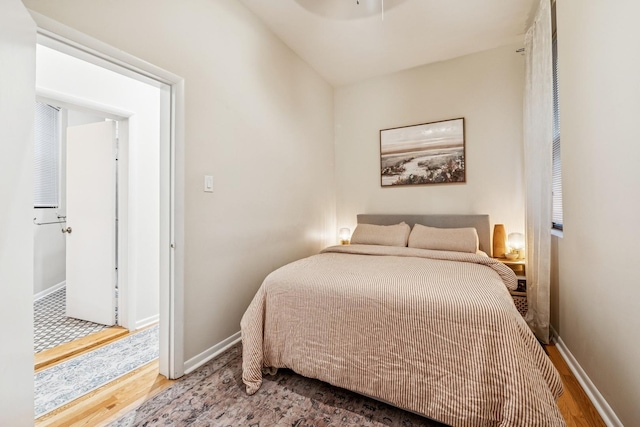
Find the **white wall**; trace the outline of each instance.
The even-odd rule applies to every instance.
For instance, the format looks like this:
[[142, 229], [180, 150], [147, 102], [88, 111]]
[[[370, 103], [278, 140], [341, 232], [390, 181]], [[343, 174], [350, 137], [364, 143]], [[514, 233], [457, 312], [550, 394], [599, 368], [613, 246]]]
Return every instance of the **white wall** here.
[[[262, 22], [236, 0], [193, 0], [188, 6], [172, 0], [141, 0], [136, 2], [103, 0], [24, 0], [28, 7], [185, 78], [186, 137], [185, 158], [185, 361], [238, 332], [240, 319], [266, 274], [289, 261], [316, 253], [327, 244], [335, 242], [335, 211], [333, 125], [333, 92], [331, 86], [269, 31]], [[214, 176], [214, 193], [203, 193], [203, 177], [206, 173]]]
[[[60, 231], [67, 224], [61, 224], [33, 225], [34, 249], [34, 279], [33, 288], [35, 297], [40, 298], [46, 295], [56, 288], [66, 280], [66, 236]], [[66, 109], [61, 108], [60, 113], [61, 130], [59, 164], [59, 204], [57, 208], [33, 208], [33, 217], [37, 223], [55, 222], [59, 221], [58, 215], [66, 215], [66, 130], [69, 114]]]
[[[129, 175], [129, 227], [137, 231], [129, 234], [129, 284], [135, 284], [136, 294], [129, 299], [135, 306], [134, 321], [128, 325], [134, 329], [136, 322], [158, 315], [159, 309], [159, 142], [160, 134], [160, 93], [159, 89], [58, 52], [38, 44], [37, 53], [37, 87], [40, 93], [50, 96], [55, 92], [61, 94], [61, 98], [73, 97], [90, 105], [102, 105], [108, 113], [113, 110], [127, 112], [129, 119], [129, 163], [131, 167]], [[95, 118], [74, 114], [70, 114], [70, 123], [84, 123]]]
[[640, 426], [640, 289], [635, 258], [640, 240], [640, 228], [637, 224], [640, 213], [640, 128], [637, 121], [640, 116], [640, 50], [637, 45], [640, 35], [637, 18], [640, 14], [640, 3], [634, 0], [607, 2], [565, 0], [557, 2], [560, 114], [564, 209], [564, 237], [558, 241], [558, 288], [555, 292], [556, 317], [553, 325], [569, 349], [625, 426]]
[[[522, 108], [524, 77], [524, 57], [514, 52], [519, 46], [508, 46], [437, 63], [423, 66], [336, 89], [335, 98], [335, 127], [338, 227], [355, 227], [357, 213], [490, 213], [492, 223], [504, 223], [508, 232], [524, 232], [523, 152], [522, 147]], [[392, 187], [382, 188], [380, 184], [380, 151], [379, 130], [454, 118], [465, 117], [466, 137], [466, 184], [454, 184]]]
[[[66, 224], [57, 224], [39, 225], [33, 224], [34, 256], [34, 270], [33, 291], [34, 295], [41, 294], [47, 290], [65, 281], [66, 275], [65, 265], [66, 255], [66, 243], [65, 236], [61, 231], [61, 227], [66, 227]], [[33, 208], [31, 217], [37, 222], [42, 223], [59, 221], [56, 214], [64, 215], [64, 205], [57, 208]]]
[[83, 111], [71, 110], [67, 110], [67, 119], [66, 126], [76, 126], [93, 123], [105, 121], [105, 117], [95, 114], [88, 113]]
[[3, 133], [0, 145], [2, 152], [0, 159], [0, 259], [0, 288], [2, 295], [2, 308], [0, 312], [0, 322], [2, 329], [0, 351], [0, 426], [22, 426], [33, 425], [33, 250], [32, 218], [33, 204], [33, 148], [35, 58], [35, 25], [19, 0], [3, 0], [0, 18], [0, 65], [0, 127]]

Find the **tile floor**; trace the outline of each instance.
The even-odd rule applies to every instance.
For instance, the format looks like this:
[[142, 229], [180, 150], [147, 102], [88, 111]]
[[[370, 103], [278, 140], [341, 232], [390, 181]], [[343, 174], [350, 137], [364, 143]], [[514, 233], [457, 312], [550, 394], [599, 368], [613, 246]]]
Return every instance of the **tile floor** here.
[[77, 319], [71, 318], [65, 316], [66, 289], [63, 288], [34, 302], [34, 352], [38, 353], [44, 350], [49, 349], [64, 343], [80, 338], [107, 328], [107, 326]]

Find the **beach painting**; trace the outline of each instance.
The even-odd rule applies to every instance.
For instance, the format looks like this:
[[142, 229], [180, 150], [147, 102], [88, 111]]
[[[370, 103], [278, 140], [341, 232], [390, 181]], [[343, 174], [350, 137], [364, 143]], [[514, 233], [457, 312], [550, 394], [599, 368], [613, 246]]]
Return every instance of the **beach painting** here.
[[386, 186], [454, 183], [465, 182], [465, 145], [464, 118], [449, 120], [382, 130], [380, 132], [381, 172], [381, 186]]

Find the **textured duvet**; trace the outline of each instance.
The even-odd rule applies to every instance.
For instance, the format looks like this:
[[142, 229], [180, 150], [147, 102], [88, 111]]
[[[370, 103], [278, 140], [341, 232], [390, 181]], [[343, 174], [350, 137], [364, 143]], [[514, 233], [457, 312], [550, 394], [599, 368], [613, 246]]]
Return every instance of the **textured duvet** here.
[[508, 290], [516, 288], [516, 278], [509, 268], [489, 257], [472, 254], [383, 246], [352, 245], [327, 248], [320, 254], [291, 263], [271, 273], [261, 286], [241, 321], [243, 352], [243, 380], [250, 395], [261, 387], [263, 374], [282, 368], [375, 398], [453, 426], [565, 426], [555, 400], [562, 394], [562, 384], [557, 372], [514, 305]]

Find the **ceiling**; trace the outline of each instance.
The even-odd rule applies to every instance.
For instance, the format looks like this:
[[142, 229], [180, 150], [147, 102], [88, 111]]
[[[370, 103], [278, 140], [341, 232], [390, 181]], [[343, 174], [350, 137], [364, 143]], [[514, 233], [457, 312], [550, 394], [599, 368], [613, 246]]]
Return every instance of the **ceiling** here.
[[[513, 43], [523, 43], [524, 33], [540, 0], [358, 0], [324, 0], [240, 0], [251, 10], [280, 38], [335, 87], [425, 64], [444, 60]], [[384, 1], [384, 20], [381, 11], [381, 2]]]

